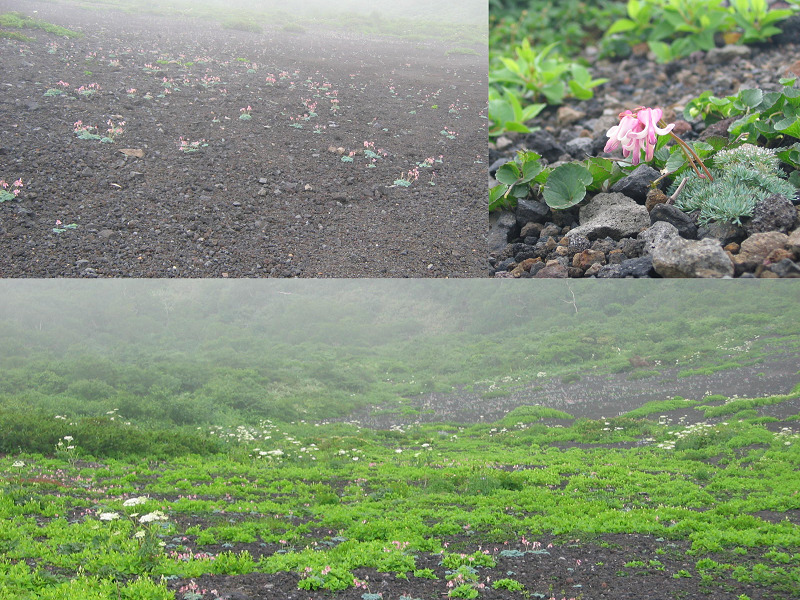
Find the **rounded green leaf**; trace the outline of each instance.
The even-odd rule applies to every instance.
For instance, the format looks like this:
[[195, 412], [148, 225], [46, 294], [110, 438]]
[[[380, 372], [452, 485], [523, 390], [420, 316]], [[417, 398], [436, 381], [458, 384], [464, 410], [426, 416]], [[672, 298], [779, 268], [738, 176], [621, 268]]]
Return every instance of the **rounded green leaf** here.
[[550, 208], [560, 210], [568, 208], [580, 202], [586, 196], [586, 187], [593, 182], [592, 173], [584, 166], [574, 163], [568, 163], [555, 168], [549, 175], [543, 194], [545, 201]]

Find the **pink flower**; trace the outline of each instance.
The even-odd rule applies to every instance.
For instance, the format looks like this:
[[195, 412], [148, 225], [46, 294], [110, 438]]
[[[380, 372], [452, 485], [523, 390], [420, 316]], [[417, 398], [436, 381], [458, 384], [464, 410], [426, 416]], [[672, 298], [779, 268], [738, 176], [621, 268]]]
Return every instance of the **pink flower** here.
[[641, 107], [635, 112], [627, 110], [619, 115], [621, 120], [619, 124], [609, 129], [607, 133], [609, 140], [604, 148], [604, 152], [611, 152], [621, 145], [624, 159], [632, 155], [632, 164], [637, 165], [641, 159], [641, 151], [644, 150], [646, 162], [652, 160], [657, 139], [657, 135], [666, 135], [674, 128], [674, 124], [669, 124], [662, 128], [658, 126], [663, 114], [662, 108], [653, 108]]

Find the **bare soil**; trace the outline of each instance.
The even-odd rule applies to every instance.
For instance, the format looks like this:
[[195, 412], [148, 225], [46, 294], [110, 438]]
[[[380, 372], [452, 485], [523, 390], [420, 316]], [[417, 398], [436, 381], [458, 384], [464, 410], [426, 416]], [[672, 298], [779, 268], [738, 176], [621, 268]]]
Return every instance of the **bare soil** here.
[[[0, 203], [0, 277], [457, 277], [482, 275], [488, 218], [485, 209], [487, 61], [486, 48], [460, 54], [444, 43], [372, 38], [326, 30], [282, 31], [266, 23], [262, 34], [221, 28], [220, 23], [167, 16], [137, 15], [70, 4], [0, 0], [0, 13], [15, 11], [83, 33], [82, 38], [72, 39], [32, 29], [20, 30], [36, 40], [29, 42], [0, 38], [3, 72], [0, 88], [0, 178], [25, 183], [17, 199]], [[110, 122], [124, 131], [111, 142], [78, 138], [76, 122], [105, 137]], [[393, 183], [403, 175], [413, 182], [407, 187]], [[250, 106], [250, 120], [238, 118]]]

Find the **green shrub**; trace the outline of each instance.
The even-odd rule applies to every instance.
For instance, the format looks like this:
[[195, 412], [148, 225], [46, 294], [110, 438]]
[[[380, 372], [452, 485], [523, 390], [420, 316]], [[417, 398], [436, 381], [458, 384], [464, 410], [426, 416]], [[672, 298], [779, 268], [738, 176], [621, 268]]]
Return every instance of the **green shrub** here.
[[249, 19], [236, 18], [234, 19], [230, 19], [223, 21], [222, 26], [223, 28], [247, 32], [258, 33], [262, 33], [263, 29], [260, 25]]

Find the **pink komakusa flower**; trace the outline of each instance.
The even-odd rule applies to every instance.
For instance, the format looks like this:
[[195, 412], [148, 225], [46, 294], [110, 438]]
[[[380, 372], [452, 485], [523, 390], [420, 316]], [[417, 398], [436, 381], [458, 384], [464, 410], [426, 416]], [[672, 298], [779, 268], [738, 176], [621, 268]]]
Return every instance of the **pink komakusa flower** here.
[[609, 139], [604, 149], [605, 152], [611, 152], [621, 145], [624, 157], [632, 156], [632, 164], [637, 165], [641, 159], [641, 150], [645, 151], [645, 160], [652, 160], [657, 139], [656, 135], [666, 135], [674, 128], [674, 124], [667, 124], [663, 127], [658, 127], [663, 113], [662, 109], [656, 108], [639, 107], [636, 112], [628, 110], [620, 114], [620, 123], [608, 130], [607, 135]]

